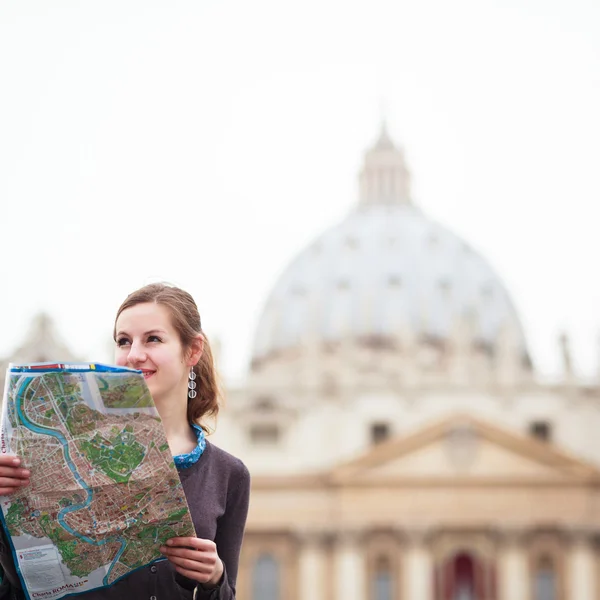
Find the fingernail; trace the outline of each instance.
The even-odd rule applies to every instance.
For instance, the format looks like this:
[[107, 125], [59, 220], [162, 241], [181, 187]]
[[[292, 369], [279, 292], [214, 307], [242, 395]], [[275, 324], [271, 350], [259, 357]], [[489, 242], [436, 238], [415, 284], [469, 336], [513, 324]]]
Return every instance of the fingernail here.
[[160, 546], [159, 551], [162, 553], [164, 553], [166, 549], [164, 546]]
[[16, 458], [11, 461], [14, 463], [12, 464], [16, 466], [20, 465], [21, 462], [20, 459]]
[[171, 546], [173, 544], [172, 539], [171, 541], [170, 539], [166, 541], [166, 545]]
[[21, 483], [22, 487], [23, 486], [29, 485], [29, 480], [22, 480]]
[[23, 469], [21, 472], [22, 475], [26, 477], [29, 477], [30, 473], [31, 472], [27, 469]]

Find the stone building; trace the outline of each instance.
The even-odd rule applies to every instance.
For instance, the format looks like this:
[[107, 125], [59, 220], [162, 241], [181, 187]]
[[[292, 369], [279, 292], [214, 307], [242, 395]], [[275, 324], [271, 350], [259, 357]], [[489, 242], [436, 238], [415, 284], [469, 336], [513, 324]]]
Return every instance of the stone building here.
[[[214, 442], [244, 459], [254, 477], [251, 504], [238, 581], [238, 598], [248, 600], [600, 600], [600, 435], [600, 388], [579, 382], [573, 371], [566, 337], [561, 340], [565, 371], [560, 383], [543, 383], [533, 369], [520, 320], [507, 291], [488, 263], [467, 243], [425, 215], [411, 200], [409, 174], [402, 152], [383, 128], [377, 143], [367, 152], [360, 176], [359, 202], [342, 223], [320, 236], [292, 262], [274, 286], [259, 320], [249, 376], [242, 387], [228, 390], [227, 406], [220, 417]], [[47, 316], [39, 316], [24, 344], [9, 357], [13, 363], [76, 358], [58, 341]]]
[[600, 389], [583, 385], [573, 374], [567, 340], [562, 340], [566, 376], [559, 384], [540, 383], [531, 363], [521, 323], [505, 287], [488, 263], [470, 245], [428, 217], [411, 200], [408, 170], [403, 156], [384, 128], [374, 147], [367, 152], [360, 178], [359, 202], [342, 223], [322, 235], [296, 257], [275, 284], [259, 320], [248, 381], [243, 389], [230, 390], [227, 409], [220, 420], [215, 441], [243, 458], [253, 474], [253, 494], [239, 582], [240, 597], [249, 600], [600, 600], [598, 533], [600, 522]]
[[0, 361], [0, 389], [4, 390], [5, 373], [10, 363], [31, 363], [56, 361], [58, 357], [65, 362], [77, 360], [66, 344], [61, 340], [49, 315], [45, 313], [39, 313], [32, 321], [31, 326], [21, 345], [11, 352], [10, 356]]

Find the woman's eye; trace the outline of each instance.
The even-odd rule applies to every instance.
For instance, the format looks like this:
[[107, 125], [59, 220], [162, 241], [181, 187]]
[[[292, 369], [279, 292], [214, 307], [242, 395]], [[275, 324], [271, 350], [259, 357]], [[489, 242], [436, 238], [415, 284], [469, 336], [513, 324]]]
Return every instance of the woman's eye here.
[[129, 342], [130, 341], [126, 338], [119, 338], [116, 343], [118, 347], [121, 347], [128, 344]]
[[152, 335], [148, 337], [148, 341], [151, 342], [160, 342], [162, 341], [158, 336]]

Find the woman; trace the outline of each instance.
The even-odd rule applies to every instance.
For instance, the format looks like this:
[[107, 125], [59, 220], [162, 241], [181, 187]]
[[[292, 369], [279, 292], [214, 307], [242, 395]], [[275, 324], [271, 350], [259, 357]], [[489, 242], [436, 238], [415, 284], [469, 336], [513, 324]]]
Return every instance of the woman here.
[[[241, 461], [206, 441], [203, 419], [218, 414], [219, 395], [210, 348], [202, 331], [198, 309], [191, 295], [179, 288], [160, 284], [150, 284], [130, 294], [117, 311], [114, 332], [116, 364], [141, 370], [163, 422], [168, 442], [176, 463], [198, 537], [172, 538], [160, 550], [168, 560], [135, 571], [112, 586], [83, 594], [79, 597], [94, 600], [110, 600], [146, 598], [150, 600], [194, 599], [201, 600], [234, 600], [239, 557], [248, 508], [250, 481], [249, 473]], [[28, 483], [29, 471], [23, 468], [19, 459], [11, 456], [0, 456], [0, 494], [5, 495]], [[0, 559], [5, 575], [0, 598], [23, 597], [9, 550], [2, 531]], [[2, 590], [12, 586], [12, 592]]]

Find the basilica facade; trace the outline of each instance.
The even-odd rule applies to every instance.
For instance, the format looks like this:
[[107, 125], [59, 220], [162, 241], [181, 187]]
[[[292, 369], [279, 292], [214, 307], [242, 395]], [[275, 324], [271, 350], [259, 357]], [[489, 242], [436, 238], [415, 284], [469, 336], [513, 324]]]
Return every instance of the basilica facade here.
[[[238, 582], [238, 598], [244, 600], [600, 600], [600, 388], [578, 381], [573, 372], [566, 339], [561, 340], [565, 375], [557, 384], [542, 383], [535, 373], [520, 320], [506, 288], [486, 260], [467, 243], [425, 215], [411, 199], [409, 174], [402, 151], [383, 128], [374, 146], [367, 151], [360, 177], [359, 201], [339, 225], [321, 235], [292, 262], [273, 287], [257, 326], [249, 374], [242, 388], [230, 388], [212, 441], [244, 460], [252, 475], [252, 496]], [[47, 316], [35, 320], [30, 335], [9, 357], [12, 362], [77, 359], [58, 341]]]
[[227, 408], [219, 422], [215, 441], [244, 459], [253, 476], [252, 500], [239, 580], [239, 596], [248, 600], [574, 600], [600, 600], [600, 551], [597, 544], [600, 522], [600, 390], [577, 381], [572, 372], [567, 341], [561, 340], [565, 371], [562, 382], [542, 385], [534, 370], [521, 324], [509, 294], [486, 260], [467, 243], [425, 215], [411, 199], [409, 174], [402, 151], [383, 128], [377, 142], [366, 154], [360, 177], [359, 202], [339, 225], [321, 235], [292, 262], [273, 287], [258, 323], [249, 377], [243, 389], [229, 390]]

